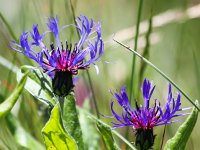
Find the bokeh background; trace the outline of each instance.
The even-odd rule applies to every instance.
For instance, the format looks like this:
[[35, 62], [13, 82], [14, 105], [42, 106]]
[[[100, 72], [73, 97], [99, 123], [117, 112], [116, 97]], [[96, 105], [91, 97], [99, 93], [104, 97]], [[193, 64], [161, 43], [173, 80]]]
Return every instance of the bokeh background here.
[[[0, 101], [6, 99], [12, 92], [16, 84], [16, 70], [22, 65], [27, 64], [36, 66], [36, 63], [26, 58], [22, 55], [11, 50], [8, 45], [13, 38], [19, 39], [20, 34], [24, 31], [30, 31], [33, 24], [38, 24], [41, 32], [47, 31], [46, 23], [48, 17], [58, 15], [60, 26], [74, 23], [73, 16], [73, 11], [75, 16], [84, 15], [95, 20], [101, 22], [105, 47], [104, 56], [97, 62], [100, 72], [97, 76], [94, 66], [89, 70], [94, 92], [93, 96], [89, 85], [89, 81], [86, 73], [80, 71], [79, 75], [79, 79], [76, 84], [76, 93], [78, 105], [82, 107], [85, 99], [88, 99], [92, 108], [92, 113], [96, 113], [93, 100], [95, 96], [100, 113], [108, 116], [111, 115], [110, 106], [110, 101], [112, 98], [110, 91], [119, 90], [122, 85], [126, 84], [128, 93], [130, 90], [130, 81], [132, 66], [133, 53], [122, 47], [113, 41], [112, 37], [134, 49], [134, 44], [135, 30], [139, 4], [139, 0], [86, 0], [82, 1], [78, 0], [41, 0], [0, 0], [0, 14], [1, 12], [0, 24]], [[147, 42], [146, 38], [149, 24], [149, 19], [152, 18], [152, 26], [149, 39], [148, 54], [144, 56], [147, 58], [167, 75], [194, 100], [200, 98], [200, 64], [199, 60], [200, 52], [200, 0], [171, 0], [167, 1], [163, 0], [144, 0], [143, 2], [137, 51], [141, 54], [143, 54]], [[23, 134], [27, 134], [43, 144], [41, 130], [48, 118], [48, 109], [24, 90], [23, 94], [18, 102], [12, 111], [13, 116], [8, 116], [6, 120], [1, 122], [0, 127], [0, 149], [4, 149], [7, 145], [11, 149], [17, 149], [19, 141], [25, 141]], [[168, 91], [168, 81], [157, 72], [147, 65], [143, 70], [144, 74], [140, 74], [143, 63], [137, 56], [133, 84], [132, 97], [137, 98], [142, 105], [143, 101], [141, 97], [140, 88], [141, 83], [144, 78], [152, 80], [156, 87], [152, 100], [156, 98], [163, 104], [167, 97]], [[155, 128], [156, 140], [154, 147], [156, 149], [160, 149], [162, 139], [166, 142], [170, 138], [174, 135], [178, 127], [182, 124], [186, 117], [180, 120], [180, 122], [166, 126], [166, 130], [164, 138], [163, 137], [164, 126]], [[194, 150], [199, 150], [199, 141], [200, 135], [199, 130], [200, 126], [199, 119], [185, 149]], [[62, 38], [63, 42], [67, 40], [72, 42], [78, 38], [76, 31], [70, 28], [62, 32]], [[182, 103], [183, 107], [192, 107], [188, 100], [182, 96]], [[134, 141], [134, 134], [131, 128], [128, 132], [129, 141]], [[127, 128], [116, 129], [124, 136], [127, 136]], [[97, 149], [105, 149], [100, 137]], [[112, 119], [101, 117], [103, 121], [111, 125]], [[116, 138], [117, 141], [121, 148], [125, 149], [123, 142]], [[22, 131], [14, 132], [15, 126], [19, 126]], [[50, 36], [45, 42], [50, 44], [52, 40]], [[175, 97], [178, 91], [173, 87]], [[121, 111], [116, 103], [116, 110]]]

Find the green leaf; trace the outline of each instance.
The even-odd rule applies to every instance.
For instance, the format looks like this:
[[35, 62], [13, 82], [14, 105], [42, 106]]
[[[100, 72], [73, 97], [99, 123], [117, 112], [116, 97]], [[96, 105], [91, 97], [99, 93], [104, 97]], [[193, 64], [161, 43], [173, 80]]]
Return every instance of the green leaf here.
[[44, 139], [47, 150], [77, 150], [77, 146], [73, 138], [67, 133], [66, 133], [61, 125], [60, 113], [58, 105], [55, 105], [51, 113], [51, 116], [49, 120], [46, 124], [44, 128], [43, 127], [42, 132]]
[[96, 123], [97, 127], [99, 130], [102, 136], [108, 150], [120, 150], [120, 149], [115, 142], [115, 141], [112, 134], [111, 128], [102, 122], [98, 120]]
[[51, 81], [50, 77], [38, 69], [34, 67], [25, 65], [20, 68], [22, 69], [18, 71], [17, 76], [17, 80], [19, 81], [21, 79], [25, 72], [29, 70], [31, 72], [28, 75], [27, 81], [25, 85], [25, 88], [28, 92], [41, 101], [46, 104], [53, 105], [55, 104], [55, 102], [53, 98], [53, 94], [51, 86]]
[[23, 90], [24, 86], [25, 85], [28, 73], [27, 71], [26, 73], [24, 73], [19, 82], [17, 86], [13, 92], [4, 102], [0, 104], [0, 118], [1, 118], [8, 114], [11, 110], [15, 104], [17, 100], [21, 94]]
[[102, 148], [99, 146], [100, 136], [94, 125], [94, 124], [91, 119], [88, 118], [88, 115], [85, 114], [84, 111], [90, 111], [90, 108], [89, 99], [85, 99], [84, 102], [83, 106], [80, 108], [78, 108], [79, 116], [80, 123], [83, 135], [84, 147], [87, 150], [99, 150]]
[[72, 92], [63, 99], [59, 99], [59, 101], [61, 104], [62, 113], [62, 117], [63, 125], [65, 129], [75, 140], [78, 146], [79, 150], [80, 150], [84, 149], [84, 145], [82, 135], [82, 133], [78, 117], [78, 114], [76, 108], [75, 97], [73, 92]]
[[[164, 150], [184, 150], [187, 142], [189, 138], [196, 123], [198, 116], [198, 112], [197, 108], [193, 108], [193, 110], [189, 117], [187, 119], [179, 128], [176, 133], [174, 137], [168, 140], [165, 146]], [[195, 101], [197, 102], [195, 102], [198, 107], [199, 105], [199, 104], [197, 100]]]

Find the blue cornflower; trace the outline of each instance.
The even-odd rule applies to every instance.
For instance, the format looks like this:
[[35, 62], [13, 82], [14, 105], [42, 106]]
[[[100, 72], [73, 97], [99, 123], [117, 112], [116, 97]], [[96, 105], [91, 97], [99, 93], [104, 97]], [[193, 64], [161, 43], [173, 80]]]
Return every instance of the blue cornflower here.
[[151, 97], [156, 86], [152, 86], [152, 85], [149, 80], [145, 79], [143, 83], [143, 85], [141, 89], [142, 91], [144, 102], [144, 106], [140, 105], [140, 107], [135, 99], [135, 104], [136, 108], [134, 109], [131, 107], [127, 94], [125, 90], [125, 86], [121, 87], [121, 89], [120, 94], [116, 93], [113, 93], [113, 95], [123, 109], [122, 111], [122, 115], [118, 115], [114, 110], [113, 107], [114, 101], [111, 101], [111, 110], [114, 117], [119, 123], [117, 123], [113, 122], [113, 128], [118, 128], [126, 126], [130, 126], [134, 129], [136, 137], [136, 146], [139, 146], [140, 149], [147, 149], [153, 146], [155, 136], [153, 134], [153, 129], [155, 126], [159, 126], [174, 123], [172, 122], [176, 122], [179, 120], [175, 120], [171, 121], [172, 118], [174, 118], [188, 114], [189, 113], [177, 113], [179, 112], [187, 109], [182, 109], [180, 100], [181, 98], [180, 92], [179, 91], [176, 99], [173, 98], [172, 93], [172, 88], [170, 83], [169, 86], [168, 97], [166, 103], [162, 108], [159, 101], [155, 100], [154, 105], [155, 106], [151, 107], [149, 105]]
[[[53, 88], [55, 94], [60, 95], [66, 95], [70, 91], [73, 86], [72, 75], [77, 75], [79, 69], [87, 69], [91, 63], [92, 64], [95, 65], [95, 62], [103, 55], [104, 45], [101, 34], [101, 24], [95, 22], [91, 19], [89, 20], [86, 16], [82, 16], [76, 18], [76, 24], [69, 25], [59, 28], [58, 23], [58, 17], [48, 18], [47, 28], [48, 27], [50, 31], [47, 31], [41, 34], [38, 29], [38, 25], [33, 25], [32, 30], [30, 33], [31, 37], [31, 41], [29, 43], [28, 36], [28, 32], [24, 32], [20, 37], [20, 41], [19, 45], [16, 41], [11, 41], [17, 48], [11, 46], [11, 48], [15, 50], [36, 61], [39, 65], [39, 66], [43, 68], [44, 72], [48, 74], [52, 78]], [[61, 31], [69, 26], [73, 26], [78, 29], [80, 35], [80, 39], [73, 45], [66, 42], [66, 47], [64, 48], [62, 43], [59, 38], [59, 35]], [[50, 51], [48, 48], [48, 44], [46, 45], [43, 40], [47, 32], [52, 32], [55, 38], [56, 42], [56, 47], [55, 44], [50, 44]], [[38, 52], [36, 52], [35, 49], [37, 47], [41, 50]], [[86, 57], [89, 58], [86, 61]], [[56, 92], [57, 88], [59, 90]]]

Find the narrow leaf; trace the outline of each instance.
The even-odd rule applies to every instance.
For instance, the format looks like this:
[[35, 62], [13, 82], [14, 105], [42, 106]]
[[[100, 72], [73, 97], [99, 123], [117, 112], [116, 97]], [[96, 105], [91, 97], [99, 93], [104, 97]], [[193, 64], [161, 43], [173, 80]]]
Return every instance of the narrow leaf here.
[[0, 11], [0, 18], [7, 28], [10, 34], [15, 41], [17, 41], [17, 39], [10, 25]]
[[3, 150], [17, 150], [21, 149], [23, 150], [22, 148], [16, 141], [8, 127], [8, 123], [7, 125], [6, 120], [7, 119], [3, 118], [0, 121], [0, 149]]
[[19, 82], [17, 86], [13, 92], [4, 102], [0, 104], [0, 118], [1, 118], [8, 114], [11, 110], [15, 104], [22, 92], [27, 78], [28, 72], [27, 72], [25, 73], [24, 73]]
[[78, 117], [78, 114], [76, 108], [75, 97], [73, 92], [70, 93], [70, 94], [66, 96], [62, 101], [62, 99], [58, 100], [61, 102], [59, 103], [63, 103], [63, 106], [61, 106], [62, 112], [62, 117], [63, 125], [65, 129], [75, 140], [80, 150], [84, 149], [84, 145], [82, 135], [82, 133]]
[[17, 73], [17, 80], [19, 81], [21, 79], [25, 72], [29, 70], [31, 72], [28, 75], [27, 81], [25, 85], [25, 89], [31, 94], [42, 102], [46, 104], [53, 105], [55, 104], [55, 101], [53, 99], [53, 94], [51, 86], [51, 81], [50, 77], [38, 69], [31, 66], [28, 66], [26, 65], [21, 67], [21, 71], [20, 69]]
[[49, 120], [46, 124], [44, 128], [43, 127], [42, 132], [44, 139], [47, 150], [77, 150], [77, 146], [73, 138], [67, 133], [66, 133], [61, 125], [61, 121], [60, 116], [59, 109], [58, 105], [55, 105], [51, 113], [51, 116]]
[[25, 149], [32, 150], [38, 149], [39, 150], [43, 150], [46, 148], [38, 141], [28, 132], [23, 128], [21, 123], [19, 121], [14, 115], [10, 114], [6, 117], [7, 125], [8, 127], [9, 125], [10, 132], [11, 130], [14, 138], [15, 138], [14, 141], [16, 141], [19, 145], [24, 147]]
[[[189, 117], [187, 119], [179, 128], [176, 133], [174, 137], [168, 140], [165, 146], [164, 150], [184, 150], [187, 142], [189, 138], [196, 123], [198, 116], [198, 112], [197, 108], [193, 108], [193, 110]], [[195, 101], [197, 102], [195, 102], [198, 107], [199, 105], [199, 104], [197, 100]]]
[[112, 132], [110, 127], [104, 124], [100, 121], [97, 121], [96, 123], [97, 127], [101, 134], [108, 150], [120, 150], [120, 149], [115, 142], [114, 138], [113, 137]]
[[85, 150], [99, 150], [103, 149], [99, 146], [100, 136], [94, 125], [94, 124], [91, 119], [88, 118], [88, 115], [85, 114], [84, 111], [88, 111], [89, 113], [90, 109], [90, 103], [89, 99], [85, 99], [84, 102], [83, 106], [80, 108], [78, 108], [79, 119], [83, 135], [84, 146]]

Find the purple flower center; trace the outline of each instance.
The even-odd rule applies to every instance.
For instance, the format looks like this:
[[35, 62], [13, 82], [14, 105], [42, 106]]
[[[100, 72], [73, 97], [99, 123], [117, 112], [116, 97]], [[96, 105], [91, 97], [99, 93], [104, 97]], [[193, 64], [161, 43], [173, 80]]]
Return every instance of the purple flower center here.
[[61, 71], [65, 72], [65, 71], [69, 72], [73, 75], [77, 75], [78, 71], [78, 69], [85, 69], [89, 67], [89, 64], [85, 65], [86, 66], [81, 66], [81, 63], [82, 65], [84, 61], [83, 59], [77, 63], [73, 64], [74, 61], [76, 61], [76, 57], [80, 52], [80, 50], [78, 50], [76, 44], [75, 45], [72, 51], [72, 44], [68, 45], [67, 41], [65, 50], [62, 44], [61, 46], [61, 50], [59, 47], [55, 49], [54, 45], [52, 44], [50, 45], [51, 49], [51, 53], [44, 53], [46, 58], [43, 58], [43, 64], [45, 64], [43, 67], [45, 71], [45, 72], [49, 71], [49, 68], [53, 68], [55, 69], [51, 70], [52, 72], [55, 71]]

